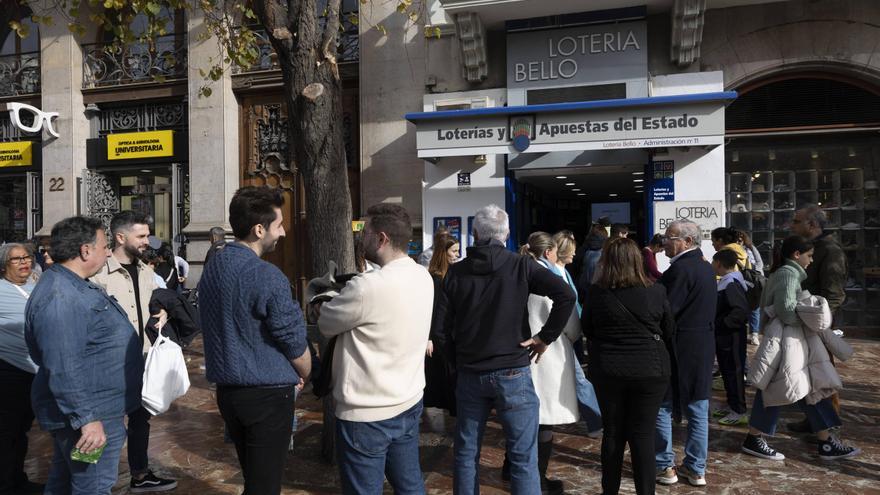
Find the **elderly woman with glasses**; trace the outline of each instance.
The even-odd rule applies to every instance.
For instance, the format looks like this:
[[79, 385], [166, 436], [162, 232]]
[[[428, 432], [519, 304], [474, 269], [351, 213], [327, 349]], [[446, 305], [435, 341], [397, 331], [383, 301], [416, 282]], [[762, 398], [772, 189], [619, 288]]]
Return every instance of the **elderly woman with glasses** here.
[[42, 485], [30, 482], [24, 472], [23, 467], [28, 444], [27, 433], [34, 419], [30, 398], [31, 384], [38, 368], [31, 359], [24, 337], [25, 309], [29, 296], [35, 285], [33, 277], [34, 256], [26, 244], [11, 243], [0, 246], [0, 326], [0, 388], [3, 392], [3, 397], [0, 401], [0, 467], [0, 493], [42, 493]]

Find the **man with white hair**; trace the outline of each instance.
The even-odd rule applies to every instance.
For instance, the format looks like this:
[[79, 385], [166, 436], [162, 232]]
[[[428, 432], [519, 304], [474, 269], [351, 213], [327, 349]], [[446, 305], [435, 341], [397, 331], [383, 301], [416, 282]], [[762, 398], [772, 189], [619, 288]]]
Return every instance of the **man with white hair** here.
[[[450, 357], [457, 370], [457, 419], [455, 445], [454, 491], [458, 495], [479, 493], [479, 474], [480, 444], [488, 415], [494, 407], [504, 429], [511, 474], [511, 493], [529, 495], [543, 493], [537, 467], [538, 401], [531, 378], [530, 358], [538, 360], [549, 344], [559, 336], [575, 304], [574, 294], [562, 279], [529, 258], [510, 252], [505, 246], [509, 233], [508, 215], [495, 204], [477, 210], [473, 223], [475, 245], [468, 248], [468, 257], [450, 267], [436, 300], [432, 328], [432, 339]], [[553, 303], [549, 317], [541, 332], [532, 337], [528, 321], [527, 302], [530, 293], [550, 297]]]
[[[668, 226], [664, 243], [665, 253], [671, 260], [670, 268], [664, 272], [659, 282], [665, 286], [671, 309], [676, 320], [674, 381], [662, 404], [657, 418], [655, 447], [656, 451], [657, 483], [672, 484], [678, 482], [678, 475], [683, 475], [692, 486], [706, 486], [705, 473], [708, 454], [708, 419], [712, 380], [712, 369], [715, 355], [714, 324], [717, 300], [717, 288], [714, 270], [704, 258], [700, 249], [701, 237], [700, 226], [690, 221], [677, 219]], [[672, 447], [672, 420], [674, 399], [688, 421], [683, 463], [679, 468], [675, 468], [675, 457]]]

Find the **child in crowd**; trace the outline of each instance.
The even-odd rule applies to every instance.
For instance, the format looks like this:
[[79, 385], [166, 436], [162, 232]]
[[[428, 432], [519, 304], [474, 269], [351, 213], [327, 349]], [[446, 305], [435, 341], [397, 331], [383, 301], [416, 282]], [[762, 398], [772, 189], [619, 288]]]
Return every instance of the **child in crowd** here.
[[712, 264], [718, 278], [717, 306], [715, 324], [716, 356], [726, 392], [728, 409], [718, 409], [712, 415], [720, 418], [719, 423], [725, 425], [746, 425], [748, 421], [745, 392], [743, 355], [745, 355], [747, 327], [750, 311], [746, 295], [747, 285], [741, 273], [737, 268], [738, 256], [733, 250], [723, 249], [715, 253]]

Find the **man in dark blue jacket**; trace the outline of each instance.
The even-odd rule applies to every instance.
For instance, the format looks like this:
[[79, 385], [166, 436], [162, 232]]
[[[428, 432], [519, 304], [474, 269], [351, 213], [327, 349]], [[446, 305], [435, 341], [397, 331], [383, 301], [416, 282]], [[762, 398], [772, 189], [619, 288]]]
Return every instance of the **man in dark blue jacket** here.
[[[31, 357], [39, 369], [33, 383], [32, 402], [39, 425], [52, 435], [54, 453], [45, 492], [78, 495], [109, 495], [117, 479], [119, 458], [126, 436], [124, 416], [140, 407], [144, 365], [140, 341], [122, 307], [100, 287], [86, 280], [100, 270], [110, 255], [103, 224], [97, 218], [72, 217], [58, 222], [51, 230], [51, 249], [55, 264], [47, 270], [28, 299], [26, 310], [25, 336]], [[74, 448], [87, 454], [103, 450], [95, 464], [70, 459]]]
[[[675, 339], [675, 366], [671, 390], [661, 406], [657, 421], [656, 453], [657, 483], [672, 484], [678, 481], [678, 474], [684, 476], [693, 486], [706, 486], [705, 473], [708, 454], [708, 420], [715, 349], [714, 336], [714, 325], [716, 310], [716, 280], [712, 266], [704, 259], [700, 246], [702, 237], [700, 227], [691, 221], [677, 220], [669, 225], [666, 231], [665, 253], [671, 259], [671, 266], [663, 274], [659, 282], [665, 286], [677, 327]], [[672, 442], [673, 399], [676, 399], [688, 421], [684, 463], [676, 470]]]
[[[574, 308], [576, 297], [564, 280], [528, 258], [508, 251], [504, 246], [510, 231], [506, 212], [493, 204], [477, 211], [473, 223], [475, 246], [469, 247], [467, 258], [449, 268], [437, 300], [432, 327], [432, 338], [454, 360], [457, 371], [457, 427], [454, 451], [455, 461], [454, 490], [457, 495], [479, 493], [479, 474], [480, 442], [489, 413], [494, 407], [504, 428], [511, 475], [511, 494], [531, 495], [542, 493], [537, 463], [538, 401], [531, 378], [530, 359], [538, 360], [549, 344], [559, 336]], [[550, 297], [553, 302], [552, 310], [541, 332], [532, 337], [527, 315], [527, 302], [530, 293]]]

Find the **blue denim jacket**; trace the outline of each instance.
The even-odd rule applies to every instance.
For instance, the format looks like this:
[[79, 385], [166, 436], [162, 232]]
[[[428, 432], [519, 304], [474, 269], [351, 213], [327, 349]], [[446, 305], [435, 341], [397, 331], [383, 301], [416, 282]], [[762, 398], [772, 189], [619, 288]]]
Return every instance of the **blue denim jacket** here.
[[37, 420], [44, 430], [67, 428], [78, 429], [89, 422], [121, 417], [140, 406], [144, 361], [139, 340], [122, 308], [99, 287], [81, 278], [60, 264], [56, 264], [43, 274], [30, 296], [25, 311], [25, 336], [31, 357], [40, 368], [32, 384], [32, 402]]

